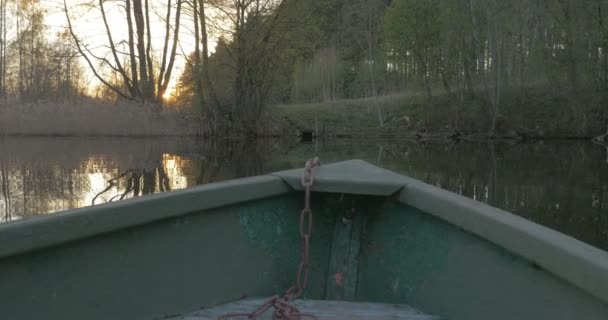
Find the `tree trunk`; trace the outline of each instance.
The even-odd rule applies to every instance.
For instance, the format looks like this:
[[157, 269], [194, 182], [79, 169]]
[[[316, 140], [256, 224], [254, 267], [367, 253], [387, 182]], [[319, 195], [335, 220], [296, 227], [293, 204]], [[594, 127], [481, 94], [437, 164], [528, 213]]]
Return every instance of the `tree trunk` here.
[[378, 120], [378, 125], [383, 128], [384, 122], [382, 111], [379, 104], [377, 97], [378, 93], [376, 83], [374, 65], [374, 45], [375, 43], [373, 34], [372, 15], [373, 6], [372, 5], [372, 0], [367, 1], [368, 6], [367, 11], [367, 45], [368, 65], [370, 77], [371, 93], [374, 98], [374, 103]]
[[433, 96], [431, 85], [428, 73], [428, 62], [425, 55], [419, 50], [421, 49], [414, 49], [416, 55], [419, 61], [419, 65], [421, 69], [423, 85], [427, 95], [430, 98], [434, 97]]
[[209, 99], [207, 106], [211, 111], [213, 124], [215, 128], [213, 131], [217, 131], [218, 122], [225, 120], [223, 115], [221, 113], [222, 107], [212, 82], [209, 70], [209, 49], [207, 25], [207, 20], [204, 0], [198, 0], [199, 8], [199, 17], [201, 37], [202, 47], [202, 57], [201, 70], [203, 79], [202, 80], [203, 84], [209, 95]]
[[145, 0], [145, 7], [146, 27], [147, 39], [146, 54], [148, 66], [148, 68], [150, 75], [151, 80], [150, 78], [151, 83], [154, 83], [154, 75], [153, 56], [151, 50], [152, 49], [151, 28], [149, 13], [149, 0]]
[[[165, 47], [163, 50], [163, 65], [161, 68], [161, 73], [158, 80], [158, 87], [157, 98], [161, 102], [170, 82], [173, 68], [178, 44], [179, 36], [181, 12], [182, 4], [182, 0], [177, 0], [177, 7], [176, 11], [174, 31], [172, 47], [167, 66], [165, 71], [165, 65], [168, 41], [168, 36], [170, 28], [169, 21], [167, 19], [167, 36], [165, 40]], [[168, 19], [170, 16], [170, 9], [168, 9], [168, 15], [167, 13]]]
[[149, 73], [148, 73], [146, 53], [145, 36], [145, 19], [141, 0], [133, 0], [133, 12], [135, 20], [135, 29], [137, 37], [137, 46], [139, 69], [139, 75], [141, 84], [142, 99], [145, 101], [150, 101], [154, 100], [154, 90]]
[[489, 56], [491, 57], [491, 63], [488, 63], [490, 69], [486, 72], [492, 75], [493, 79], [487, 82], [492, 83], [493, 81], [494, 87], [487, 88], [489, 99], [492, 109], [490, 113], [491, 117], [491, 121], [488, 135], [493, 138], [496, 133], [496, 125], [499, 112], [500, 94], [500, 80], [501, 76], [500, 72], [501, 66], [500, 43], [499, 38], [499, 28], [495, 17], [493, 17], [493, 11], [495, 3], [493, 1], [486, 4], [487, 25]]
[[157, 92], [160, 92], [164, 76], [167, 63], [167, 56], [169, 44], [170, 33], [171, 27], [170, 23], [171, 13], [171, 9], [172, 1], [168, 0], [167, 5], [167, 12], [165, 20], [165, 36], [162, 54], [161, 66], [159, 74], [159, 77], [157, 85]]
[[194, 73], [193, 71], [195, 86], [195, 96], [198, 96], [201, 109], [201, 114], [204, 118], [205, 114], [205, 107], [206, 103], [201, 78], [201, 62], [200, 37], [199, 14], [198, 12], [199, 0], [193, 0], [192, 5], [194, 22], [195, 40]]
[[137, 70], [137, 64], [135, 48], [134, 33], [132, 18], [131, 0], [126, 0], [126, 13], [128, 29], [128, 37], [129, 55], [131, 67], [131, 75], [133, 86], [136, 92], [133, 98], [138, 98], [142, 95], [141, 89], [139, 83], [139, 76]]
[[208, 41], [207, 20], [205, 11], [204, 0], [199, 0], [199, 4], [200, 8], [199, 12], [200, 16], [201, 29], [202, 52], [203, 56], [202, 65], [202, 69], [205, 85], [210, 95], [212, 102], [216, 105], [215, 109], [220, 108], [220, 103], [215, 91], [210, 77], [208, 65], [209, 65], [209, 46]]
[[[467, 46], [466, 40], [463, 37], [462, 42], [462, 59], [464, 79], [464, 83], [465, 89], [467, 93], [470, 97], [474, 97], [474, 88], [472, 79], [472, 75], [474, 72], [473, 68], [474, 52], [472, 48], [472, 44]], [[473, 40], [471, 38], [471, 43]]]

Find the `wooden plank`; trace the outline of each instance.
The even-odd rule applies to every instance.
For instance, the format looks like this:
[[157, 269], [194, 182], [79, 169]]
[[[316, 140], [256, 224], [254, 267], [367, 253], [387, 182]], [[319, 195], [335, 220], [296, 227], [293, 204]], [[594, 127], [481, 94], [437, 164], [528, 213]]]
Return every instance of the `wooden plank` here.
[[326, 291], [326, 299], [331, 300], [353, 300], [356, 296], [358, 273], [359, 257], [361, 246], [361, 233], [363, 229], [363, 225], [364, 215], [356, 210], [353, 202], [353, 209], [348, 209], [349, 218], [339, 213], [335, 226], [331, 252]]
[[[439, 320], [439, 318], [434, 316], [428, 315], [406, 305], [399, 305], [378, 303], [331, 301], [305, 300], [299, 300], [294, 304], [303, 312], [315, 315], [320, 320], [430, 320]], [[223, 305], [198, 311], [185, 316], [170, 318], [170, 320], [217, 320], [220, 316], [231, 313], [249, 313], [264, 303], [267, 299], [246, 299]], [[268, 311], [258, 320], [272, 320], [272, 311]], [[245, 318], [232, 318], [235, 320], [242, 320]]]

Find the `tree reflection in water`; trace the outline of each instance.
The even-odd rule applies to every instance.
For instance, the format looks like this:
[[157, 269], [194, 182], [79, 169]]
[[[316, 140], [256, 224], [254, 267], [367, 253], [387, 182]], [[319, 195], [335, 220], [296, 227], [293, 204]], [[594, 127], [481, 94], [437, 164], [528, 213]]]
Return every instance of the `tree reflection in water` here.
[[162, 164], [156, 168], [150, 169], [130, 169], [122, 173], [117, 177], [107, 180], [107, 187], [103, 190], [95, 195], [91, 201], [91, 205], [95, 205], [98, 198], [114, 189], [120, 188], [121, 182], [125, 185], [124, 191], [112, 196], [107, 202], [112, 202], [116, 200], [123, 200], [131, 196], [133, 197], [137, 197], [158, 192], [164, 192], [171, 191], [170, 180]]
[[2, 217], [0, 220], [0, 222], [7, 222], [13, 220], [11, 204], [10, 191], [10, 184], [8, 176], [8, 168], [4, 162], [0, 161], [0, 187], [2, 191], [2, 198], [0, 202], [4, 208]]
[[282, 141], [266, 140], [257, 142], [228, 140], [213, 141], [128, 139], [120, 140], [92, 139], [31, 139], [0, 140], [0, 221], [6, 221], [46, 214], [68, 209], [100, 204], [225, 180], [258, 175], [280, 170], [301, 167], [306, 159], [316, 154], [326, 163], [356, 158], [379, 164], [386, 168], [514, 213], [597, 246], [608, 250], [608, 167], [606, 163], [607, 149], [591, 143], [560, 141], [523, 144], [446, 142], [414, 143], [343, 140], [326, 141], [315, 144], [298, 144]]
[[216, 141], [210, 144], [206, 150], [205, 155], [199, 162], [198, 171], [196, 178], [196, 184], [199, 185], [242, 177], [247, 177], [259, 175], [267, 173], [264, 166], [264, 162], [262, 155], [269, 156], [267, 146], [261, 143], [257, 143], [248, 141], [235, 140], [231, 141]]

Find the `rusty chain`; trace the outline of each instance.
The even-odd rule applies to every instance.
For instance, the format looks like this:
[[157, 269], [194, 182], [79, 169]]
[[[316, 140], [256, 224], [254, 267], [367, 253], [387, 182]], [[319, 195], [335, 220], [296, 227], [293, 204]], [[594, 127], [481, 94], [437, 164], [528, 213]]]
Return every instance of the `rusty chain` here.
[[282, 296], [276, 295], [270, 299], [251, 313], [235, 313], [222, 315], [218, 320], [228, 320], [234, 318], [245, 318], [249, 320], [256, 320], [269, 309], [274, 308], [273, 320], [292, 320], [311, 319], [315, 320], [318, 318], [311, 314], [303, 313], [290, 302], [300, 297], [308, 285], [310, 262], [310, 242], [312, 234], [313, 224], [313, 216], [310, 202], [311, 192], [315, 177], [314, 172], [315, 168], [319, 166], [320, 162], [317, 157], [306, 162], [303, 174], [301, 178], [301, 183], [304, 189], [304, 208], [300, 213], [299, 232], [302, 243], [301, 248], [301, 259], [297, 271], [296, 281], [294, 285], [287, 290]]

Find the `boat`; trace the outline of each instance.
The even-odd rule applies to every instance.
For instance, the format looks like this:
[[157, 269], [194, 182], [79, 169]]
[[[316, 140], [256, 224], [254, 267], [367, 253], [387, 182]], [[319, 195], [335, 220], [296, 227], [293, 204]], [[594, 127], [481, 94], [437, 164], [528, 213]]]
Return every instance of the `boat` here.
[[[448, 319], [456, 320], [512, 319], [608, 319], [608, 253], [565, 235], [501, 210], [359, 160], [351, 160], [217, 183], [4, 224], [0, 225], [0, 315], [2, 319], [120, 320], [185, 319], [196, 320], [221, 318], [230, 312], [253, 312], [261, 306], [275, 307], [283, 292], [292, 286], [304, 258], [302, 233], [310, 235], [306, 265], [310, 266], [305, 288], [288, 307], [300, 312], [298, 318], [339, 319]], [[309, 209], [304, 208], [306, 189], [310, 190]], [[310, 212], [310, 229], [300, 220]]]

